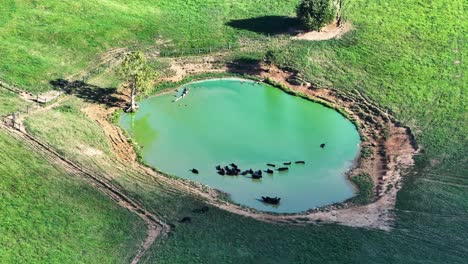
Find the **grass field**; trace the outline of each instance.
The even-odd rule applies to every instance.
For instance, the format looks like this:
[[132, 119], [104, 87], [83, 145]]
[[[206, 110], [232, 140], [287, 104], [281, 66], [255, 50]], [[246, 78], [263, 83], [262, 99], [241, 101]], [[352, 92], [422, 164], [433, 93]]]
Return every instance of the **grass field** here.
[[178, 48], [193, 48], [224, 45], [230, 41], [234, 41], [244, 35], [251, 36], [252, 32], [224, 25], [232, 20], [269, 15], [294, 15], [295, 0], [268, 2], [260, 0], [215, 1], [195, 0], [167, 0], [157, 1], [151, 0], [127, 1], [118, 0], [108, 1], [57, 1], [1, 0], [0, 17], [0, 59], [0, 77], [11, 83], [19, 85], [33, 92], [38, 92], [50, 89], [49, 81], [66, 76], [83, 68], [99, 54], [113, 47], [145, 47], [156, 44], [159, 38], [172, 42], [165, 44]]
[[[80, 104], [84, 103], [76, 97], [68, 100], [59, 106], [52, 109], [52, 111], [35, 114], [30, 118], [26, 119], [25, 125], [30, 132], [42, 138], [46, 138], [48, 142], [57, 147], [58, 151], [62, 154], [67, 154], [68, 157], [80, 163], [97, 164], [105, 155], [102, 154], [110, 154], [111, 150], [109, 143], [108, 143], [102, 130], [100, 130], [99, 126], [87, 118], [84, 113], [80, 112]], [[78, 133], [81, 137], [75, 137]]]
[[[115, 181], [157, 213], [176, 226], [168, 239], [157, 244], [143, 260], [147, 263], [429, 263], [465, 263], [468, 256], [468, 191], [467, 135], [468, 127], [465, 55], [467, 24], [462, 18], [467, 2], [459, 0], [438, 0], [430, 2], [396, 0], [372, 1], [347, 1], [346, 16], [356, 29], [341, 39], [321, 42], [294, 41], [280, 48], [272, 48], [269, 58], [279, 65], [296, 69], [313, 83], [350, 91], [357, 89], [411, 127], [423, 151], [416, 157], [416, 166], [405, 174], [405, 182], [398, 196], [395, 228], [391, 233], [332, 225], [291, 226], [267, 224], [212, 208], [205, 214], [195, 214], [190, 211], [204, 204], [177, 191], [154, 183], [135, 172], [116, 173]], [[110, 46], [149, 46], [160, 36], [177, 47], [216, 45], [242, 37], [262, 35], [268, 26], [277, 24], [278, 18], [258, 19], [264, 16], [292, 15], [297, 1], [148, 1], [104, 1], [56, 2], [49, 4], [26, 1], [1, 1], [4, 7], [0, 12], [0, 77], [34, 91], [49, 89], [48, 81], [77, 71]], [[78, 110], [81, 102], [72, 100], [66, 103], [69, 107], [54, 109], [27, 120], [28, 129], [57, 148], [72, 159], [103, 169], [112, 168], [112, 155], [100, 129]], [[102, 250], [104, 242], [119, 244], [105, 263], [134, 250], [127, 239], [103, 240], [116, 234], [94, 232], [68, 243], [88, 248], [85, 255], [70, 255], [88, 262], [96, 251]], [[3, 135], [0, 139], [0, 149], [10, 150], [2, 159], [5, 163], [0, 167], [19, 172], [16, 177], [29, 173], [27, 168], [41, 161], [24, 151], [14, 154], [9, 146], [12, 141]], [[76, 149], [80, 144], [101, 150], [103, 155], [97, 162]], [[236, 28], [226, 25], [230, 20], [249, 18], [250, 28], [238, 22]], [[0, 93], [0, 99], [8, 98], [9, 105], [4, 109], [13, 109], [19, 99]], [[189, 215], [193, 218], [192, 224], [179, 224], [176, 220]], [[51, 259], [62, 259], [62, 252], [47, 250]], [[238, 55], [259, 59], [265, 51]], [[114, 219], [93, 213], [92, 217], [99, 217], [102, 225]], [[132, 226], [119, 229], [137, 236]], [[18, 164], [19, 160], [32, 159], [31, 165]], [[78, 202], [71, 200], [64, 208], [74, 208]], [[67, 190], [54, 185], [49, 188], [58, 192]], [[10, 161], [10, 155], [18, 155], [15, 162]], [[4, 243], [12, 244], [14, 239], [10, 237]], [[104, 202], [96, 198], [91, 204]], [[62, 23], [57, 22], [61, 17], [67, 17]], [[80, 185], [80, 190], [92, 191]], [[46, 192], [47, 186], [37, 192]], [[74, 191], [75, 198], [82, 193]], [[128, 242], [127, 252], [123, 245]]]
[[146, 229], [144, 223], [134, 215], [106, 198], [87, 184], [79, 179], [74, 178], [53, 167], [20, 143], [0, 131], [0, 173], [1, 177], [0, 190], [0, 263], [127, 263], [132, 259], [137, 245], [145, 236]]
[[22, 110], [23, 110], [27, 107], [28, 103], [21, 99], [16, 94], [5, 89], [0, 89], [0, 101], [2, 104], [0, 107], [0, 115], [4, 115], [9, 114], [15, 111]]

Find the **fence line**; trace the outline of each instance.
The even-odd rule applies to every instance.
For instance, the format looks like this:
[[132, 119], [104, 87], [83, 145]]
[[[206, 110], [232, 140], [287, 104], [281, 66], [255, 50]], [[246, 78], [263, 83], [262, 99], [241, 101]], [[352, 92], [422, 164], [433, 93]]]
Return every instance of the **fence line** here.
[[8, 84], [8, 83], [1, 79], [0, 80], [0, 87], [1, 87], [12, 92], [16, 93], [20, 94], [18, 93], [24, 92], [21, 89], [13, 85]]
[[29, 105], [14, 112], [9, 113], [4, 115], [1, 115], [0, 117], [3, 123], [8, 126], [12, 127], [18, 130], [24, 130], [24, 126], [20, 120], [20, 115], [23, 114], [29, 114], [30, 112], [42, 107], [37, 103], [35, 104]]
[[289, 35], [288, 37], [280, 36], [271, 36], [269, 35], [264, 37], [254, 39], [248, 38], [242, 39], [236, 42], [229, 42], [216, 46], [213, 45], [205, 47], [195, 48], [162, 48], [159, 52], [159, 57], [179, 57], [189, 55], [208, 54], [214, 52], [228, 51], [241, 49], [244, 48], [261, 48], [272, 43], [279, 43], [283, 40], [290, 40]]

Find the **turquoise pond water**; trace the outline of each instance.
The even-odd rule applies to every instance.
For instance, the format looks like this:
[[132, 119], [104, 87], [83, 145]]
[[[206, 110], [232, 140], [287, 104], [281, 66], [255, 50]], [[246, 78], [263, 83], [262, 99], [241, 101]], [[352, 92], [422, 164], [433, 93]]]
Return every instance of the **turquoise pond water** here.
[[[298, 97], [292, 96], [270, 86], [240, 79], [217, 79], [191, 83], [183, 86], [189, 89], [188, 96], [174, 103], [176, 93], [166, 94], [150, 98], [141, 102], [139, 111], [135, 114], [125, 114], [119, 123], [142, 147], [143, 158], [146, 163], [166, 173], [205, 184], [228, 193], [234, 202], [263, 211], [290, 213], [305, 211], [312, 208], [343, 201], [354, 196], [355, 190], [344, 174], [352, 167], [359, 152], [360, 137], [354, 125], [340, 114], [334, 110]], [[219, 176], [214, 166], [235, 163], [242, 169], [267, 169], [266, 163], [280, 164], [291, 161], [288, 172], [276, 172], [271, 175], [264, 173], [262, 179], [253, 179], [246, 176]], [[258, 200], [263, 196], [282, 197], [279, 205], [269, 205]], [[196, 168], [200, 174], [189, 172], [191, 168]], [[306, 164], [294, 164], [301, 159]], [[322, 143], [326, 144], [325, 148], [319, 148]]]

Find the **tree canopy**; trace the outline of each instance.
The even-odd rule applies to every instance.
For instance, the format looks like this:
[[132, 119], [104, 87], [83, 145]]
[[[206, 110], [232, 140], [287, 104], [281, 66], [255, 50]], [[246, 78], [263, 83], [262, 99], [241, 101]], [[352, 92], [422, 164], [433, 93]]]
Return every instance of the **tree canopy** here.
[[336, 8], [332, 1], [333, 0], [302, 0], [296, 11], [298, 19], [300, 20], [303, 27], [308, 30], [314, 30], [319, 31], [323, 27], [333, 21], [336, 14]]
[[131, 92], [131, 104], [127, 111], [134, 112], [138, 107], [135, 100], [136, 93], [146, 93], [151, 87], [152, 82], [156, 77], [156, 73], [148, 65], [143, 53], [140, 51], [132, 52], [126, 55], [120, 67], [119, 72], [126, 83], [130, 86]]

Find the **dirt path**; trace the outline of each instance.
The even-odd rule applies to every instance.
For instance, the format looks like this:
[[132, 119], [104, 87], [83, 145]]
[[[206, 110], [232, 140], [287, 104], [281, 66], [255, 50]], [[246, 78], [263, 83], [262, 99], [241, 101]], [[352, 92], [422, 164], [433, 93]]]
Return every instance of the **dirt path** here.
[[147, 237], [140, 247], [131, 263], [136, 264], [152, 245], [157, 237], [164, 236], [170, 231], [170, 227], [156, 215], [148, 211], [140, 204], [123, 193], [125, 192], [108, 180], [110, 178], [100, 172], [92, 171], [91, 169], [83, 167], [64, 157], [55, 151], [55, 149], [47, 144], [23, 131], [17, 130], [0, 123], [0, 128], [15, 138], [23, 142], [35, 152], [40, 155], [51, 163], [63, 169], [72, 176], [81, 178], [112, 200], [116, 202], [121, 206], [136, 214], [143, 219], [147, 227]]

